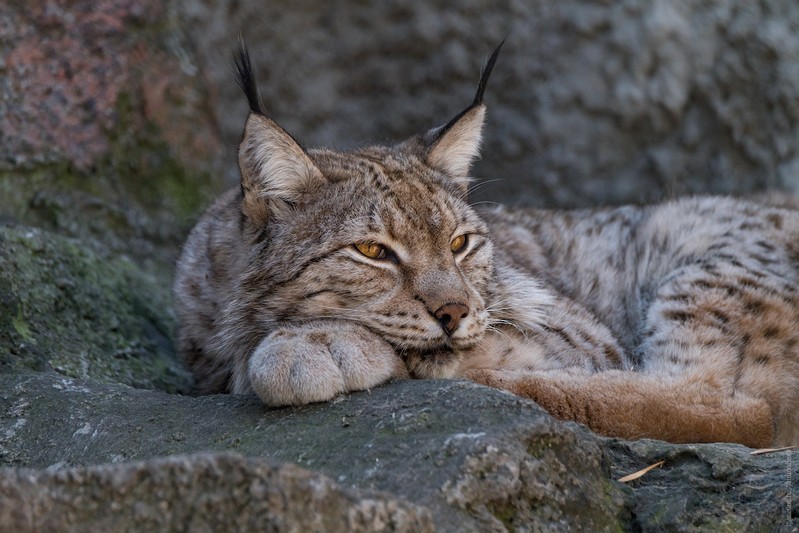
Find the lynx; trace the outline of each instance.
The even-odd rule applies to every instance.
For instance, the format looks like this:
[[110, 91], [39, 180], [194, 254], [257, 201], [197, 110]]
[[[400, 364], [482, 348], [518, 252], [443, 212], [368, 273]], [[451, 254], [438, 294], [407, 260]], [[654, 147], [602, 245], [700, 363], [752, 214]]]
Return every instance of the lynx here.
[[263, 112], [247, 49], [242, 46], [236, 60], [238, 80], [251, 108], [238, 151], [241, 186], [226, 193], [207, 210], [189, 236], [176, 270], [175, 299], [180, 324], [177, 346], [194, 373], [199, 392], [254, 393], [270, 406], [318, 402], [401, 378], [464, 378], [531, 399], [557, 417], [582, 423], [601, 434], [631, 439], [646, 437], [676, 442], [729, 441], [754, 447], [799, 444], [799, 210], [776, 205], [716, 197], [683, 198], [656, 205], [569, 211], [473, 207], [468, 203], [470, 166], [479, 151], [486, 108], [482, 97], [500, 48], [486, 62], [473, 103], [449, 122], [394, 145], [344, 151], [306, 149]]

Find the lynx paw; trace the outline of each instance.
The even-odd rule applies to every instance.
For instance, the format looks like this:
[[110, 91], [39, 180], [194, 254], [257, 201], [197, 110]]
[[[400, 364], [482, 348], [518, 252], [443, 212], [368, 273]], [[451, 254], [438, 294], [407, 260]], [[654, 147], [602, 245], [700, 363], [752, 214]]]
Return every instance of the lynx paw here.
[[363, 327], [349, 324], [323, 324], [277, 329], [256, 348], [249, 362], [249, 377], [252, 388], [267, 405], [297, 405], [329, 400], [341, 393], [367, 389], [381, 384], [392, 378], [408, 378], [407, 370], [390, 345]]

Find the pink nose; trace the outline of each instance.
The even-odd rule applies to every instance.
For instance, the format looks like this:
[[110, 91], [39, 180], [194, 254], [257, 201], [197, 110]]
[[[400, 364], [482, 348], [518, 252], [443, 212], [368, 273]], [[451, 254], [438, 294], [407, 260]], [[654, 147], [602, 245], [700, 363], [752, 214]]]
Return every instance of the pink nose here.
[[460, 321], [464, 318], [466, 318], [469, 312], [469, 308], [465, 305], [457, 303], [447, 303], [439, 308], [434, 314], [434, 315], [439, 321], [447, 334], [451, 334], [458, 328]]

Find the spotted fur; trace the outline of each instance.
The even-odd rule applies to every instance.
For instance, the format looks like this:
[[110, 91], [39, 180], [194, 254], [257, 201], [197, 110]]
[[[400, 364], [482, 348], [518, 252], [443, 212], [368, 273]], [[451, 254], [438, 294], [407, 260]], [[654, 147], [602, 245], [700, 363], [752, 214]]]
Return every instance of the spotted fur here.
[[[445, 125], [393, 146], [375, 146], [347, 152], [304, 148], [263, 112], [246, 52], [241, 51], [238, 77], [252, 108], [239, 149], [241, 187], [226, 193], [206, 212], [188, 238], [176, 272], [175, 299], [180, 322], [179, 349], [194, 372], [200, 392], [255, 392], [271, 406], [325, 401], [340, 393], [373, 387], [393, 378], [467, 378], [533, 399], [556, 416], [585, 423], [600, 433], [628, 438], [653, 437], [677, 442], [731, 441], [753, 446], [799, 443], [799, 214], [785, 198], [756, 203], [724, 198], [688, 198], [654, 206], [568, 211], [490, 209], [479, 212], [468, 204], [468, 166], [478, 151], [485, 112], [482, 96], [496, 52], [483, 73], [475, 102]], [[378, 244], [380, 257], [367, 257], [356, 244]]]

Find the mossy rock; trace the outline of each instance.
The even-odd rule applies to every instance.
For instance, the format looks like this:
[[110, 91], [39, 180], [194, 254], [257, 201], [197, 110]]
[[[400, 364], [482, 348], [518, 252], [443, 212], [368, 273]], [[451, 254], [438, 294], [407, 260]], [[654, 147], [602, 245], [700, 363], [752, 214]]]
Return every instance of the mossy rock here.
[[227, 186], [223, 170], [234, 166], [235, 158], [220, 143], [210, 109], [205, 78], [194, 65], [192, 46], [181, 29], [181, 21], [171, 3], [148, 0], [122, 0], [110, 2], [72, 1], [67, 4], [46, 0], [32, 5], [12, 1], [0, 11], [0, 24], [4, 29], [0, 45], [2, 79], [0, 90], [0, 223], [33, 226], [87, 242], [100, 241], [106, 250], [127, 256], [168, 286], [179, 247], [200, 211]]
[[90, 248], [80, 241], [64, 237], [35, 228], [0, 226], [0, 373], [52, 369], [67, 376], [171, 392], [187, 392], [192, 379], [176, 356], [170, 338], [176, 324], [170, 309], [169, 291], [129, 259]]

